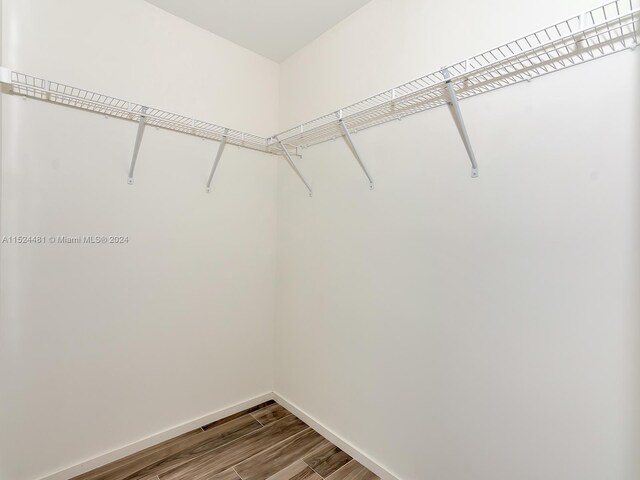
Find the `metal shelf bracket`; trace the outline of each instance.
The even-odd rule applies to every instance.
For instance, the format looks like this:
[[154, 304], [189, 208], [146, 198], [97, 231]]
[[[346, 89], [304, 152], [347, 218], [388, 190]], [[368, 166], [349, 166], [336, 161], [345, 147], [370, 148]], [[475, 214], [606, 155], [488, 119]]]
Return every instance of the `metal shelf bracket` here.
[[[472, 177], [478, 176], [478, 167], [460, 109], [459, 100], [534, 79], [619, 52], [636, 49], [640, 42], [640, 0], [606, 0], [604, 4], [582, 12], [523, 36], [463, 59], [410, 81], [266, 138], [166, 111], [65, 84], [14, 71], [0, 65], [0, 92], [28, 99], [34, 99], [138, 123], [138, 132], [128, 179], [128, 184], [133, 184], [133, 175], [145, 125], [211, 140], [233, 146], [284, 157], [311, 193], [311, 188], [293, 163], [304, 149], [343, 137], [352, 151], [373, 187], [373, 181], [353, 144], [351, 134], [448, 104], [472, 164]], [[206, 189], [212, 188], [210, 179]]]
[[342, 118], [340, 118], [339, 123], [341, 129], [343, 133], [343, 137], [349, 148], [369, 181], [370, 190], [374, 190], [374, 183], [373, 179], [364, 163], [361, 158], [352, 140], [351, 135], [349, 131]]
[[282, 155], [287, 161], [290, 166], [299, 178], [304, 184], [308, 190], [310, 198], [314, 194], [310, 185], [298, 169], [292, 159], [290, 154], [287, 150], [283, 143], [275, 138], [282, 151]]
[[450, 74], [447, 68], [445, 66], [441, 71], [445, 79], [445, 83], [449, 98], [451, 110], [457, 125], [461, 137], [470, 160], [472, 166], [471, 175], [472, 178], [477, 178], [479, 175], [478, 170], [478, 166], [466, 128], [455, 91], [450, 79]]
[[211, 193], [211, 186], [213, 178], [221, 158], [227, 143], [227, 138], [228, 130], [225, 130], [225, 135], [223, 136], [218, 148], [218, 150], [208, 180], [206, 188], [206, 193]]
[[147, 111], [146, 107], [141, 108], [141, 112], [138, 123], [138, 128], [134, 148], [131, 165], [129, 170], [128, 181], [129, 186], [134, 184], [134, 179], [133, 177], [137, 159], [146, 123], [146, 116], [144, 115]]

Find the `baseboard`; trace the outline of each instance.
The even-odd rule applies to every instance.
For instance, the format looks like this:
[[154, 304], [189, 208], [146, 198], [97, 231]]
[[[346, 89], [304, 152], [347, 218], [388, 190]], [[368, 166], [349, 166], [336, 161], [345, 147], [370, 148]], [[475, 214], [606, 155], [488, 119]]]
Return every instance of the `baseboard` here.
[[398, 476], [382, 465], [345, 440], [300, 408], [276, 392], [270, 392], [225, 408], [155, 434], [98, 456], [44, 477], [39, 480], [69, 480], [69, 479], [160, 443], [202, 426], [242, 411], [269, 400], [274, 400], [280, 404], [302, 420], [319, 433], [377, 475], [383, 480], [399, 480]]
[[323, 436], [381, 478], [383, 480], [399, 480], [399, 477], [391, 472], [390, 470], [374, 460], [359, 449], [345, 440], [300, 408], [277, 393], [273, 392], [273, 399], [298, 417]]
[[41, 478], [41, 480], [68, 480], [76, 476], [125, 457], [132, 454], [200, 427], [207, 424], [221, 419], [257, 405], [266, 401], [274, 399], [273, 393], [269, 392], [259, 396], [225, 408], [163, 431], [152, 435], [135, 442], [85, 461], [65, 469]]

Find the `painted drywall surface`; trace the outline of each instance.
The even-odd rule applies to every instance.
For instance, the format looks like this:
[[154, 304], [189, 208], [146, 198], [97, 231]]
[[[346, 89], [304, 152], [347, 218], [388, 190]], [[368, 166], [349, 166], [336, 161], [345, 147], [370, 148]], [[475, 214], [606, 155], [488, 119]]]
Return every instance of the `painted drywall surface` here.
[[[279, 169], [278, 292], [276, 331], [276, 391], [405, 480], [584, 479], [634, 480], [639, 477], [640, 333], [640, 262], [637, 246], [640, 241], [640, 170], [638, 81], [640, 54], [637, 49], [460, 103], [480, 165], [480, 178], [471, 180], [469, 163], [448, 109], [441, 108], [353, 136], [377, 183], [373, 192], [343, 141], [331, 142], [308, 150], [298, 164], [315, 189], [310, 200], [298, 179], [283, 165]], [[376, 0], [282, 65], [281, 128], [348, 103], [590, 6], [576, 2], [453, 2], [386, 1]]]
[[[205, 184], [218, 143], [147, 127], [132, 187], [126, 181], [137, 124], [16, 97], [4, 97], [2, 235], [128, 235], [127, 245], [2, 245], [0, 347], [0, 479], [5, 480], [33, 480], [211, 412], [272, 390], [272, 344], [275, 289], [276, 159], [228, 146], [217, 172], [212, 195], [205, 194]], [[277, 90], [277, 66], [141, 1], [8, 0], [4, 2], [5, 61], [17, 70], [59, 80], [250, 131], [275, 130], [274, 94]]]
[[278, 64], [182, 20], [142, 0], [120, 0], [105, 2], [97, 0], [28, 0], [22, 1], [6, 0], [4, 64], [14, 70], [76, 86], [248, 132], [266, 137], [276, 130], [278, 101], [274, 91], [277, 87], [279, 71]]

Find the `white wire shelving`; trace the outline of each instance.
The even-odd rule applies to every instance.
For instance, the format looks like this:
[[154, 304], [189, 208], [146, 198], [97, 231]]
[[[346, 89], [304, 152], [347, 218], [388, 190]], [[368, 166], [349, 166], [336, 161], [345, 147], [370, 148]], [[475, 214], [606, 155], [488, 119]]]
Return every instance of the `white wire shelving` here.
[[640, 0], [616, 0], [530, 34], [473, 56], [412, 81], [280, 133], [276, 137], [281, 141], [293, 146], [307, 147], [343, 136], [340, 119], [348, 126], [352, 133], [449, 103], [450, 99], [446, 87], [447, 82], [453, 84], [457, 98], [462, 99], [521, 82], [630, 48], [637, 44], [640, 15]]
[[262, 137], [87, 90], [4, 69], [0, 70], [0, 82], [8, 87], [10, 93], [138, 122], [139, 126], [129, 179], [131, 184], [133, 171], [145, 124], [221, 142], [209, 180], [207, 190], [226, 144], [237, 146], [284, 157], [311, 193], [311, 187], [297, 168], [289, 151], [302, 149], [343, 137], [373, 187], [373, 179], [357, 151], [350, 134], [440, 106], [450, 105], [472, 164], [472, 176], [477, 176], [478, 168], [464, 123], [458, 101], [470, 97], [515, 84], [636, 47], [640, 28], [640, 0], [615, 0], [562, 21], [440, 69], [422, 77], [267, 138]]
[[89, 111], [104, 115], [138, 122], [143, 115], [147, 125], [218, 141], [226, 137], [229, 144], [269, 153], [277, 153], [268, 148], [266, 139], [258, 136], [235, 130], [192, 118], [109, 96], [107, 95], [13, 71], [11, 73], [10, 93]]

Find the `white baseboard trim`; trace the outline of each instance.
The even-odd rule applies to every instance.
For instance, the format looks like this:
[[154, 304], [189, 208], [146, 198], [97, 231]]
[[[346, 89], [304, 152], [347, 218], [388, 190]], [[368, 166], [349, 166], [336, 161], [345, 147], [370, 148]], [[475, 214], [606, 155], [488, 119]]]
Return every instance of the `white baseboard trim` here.
[[256, 397], [222, 409], [147, 437], [62, 470], [41, 478], [40, 480], [66, 480], [120, 459], [185, 433], [270, 400], [274, 400], [294, 414], [327, 439], [377, 475], [383, 480], [399, 480], [399, 477], [392, 473], [385, 467], [342, 438], [303, 410], [277, 393], [269, 392]]
[[142, 450], [160, 443], [207, 424], [213, 422], [255, 406], [266, 401], [274, 399], [273, 393], [269, 392], [256, 397], [222, 409], [199, 418], [173, 427], [98, 456], [41, 478], [41, 480], [67, 480], [81, 474], [115, 461]]
[[302, 420], [328, 440], [348, 454], [364, 466], [380, 477], [383, 480], [399, 480], [398, 476], [394, 474], [387, 468], [375, 461], [368, 455], [342, 438], [320, 422], [297, 406], [286, 399], [274, 391], [273, 399]]

